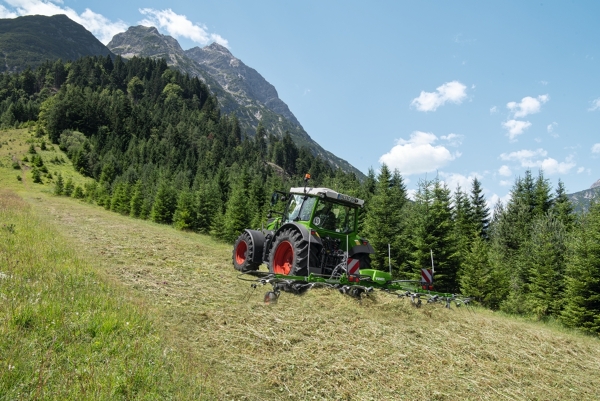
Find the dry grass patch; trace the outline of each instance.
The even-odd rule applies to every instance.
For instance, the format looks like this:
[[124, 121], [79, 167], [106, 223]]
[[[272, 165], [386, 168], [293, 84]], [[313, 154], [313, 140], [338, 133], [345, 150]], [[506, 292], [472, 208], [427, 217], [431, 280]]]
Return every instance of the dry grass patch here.
[[162, 333], [206, 374], [207, 383], [221, 399], [428, 399], [598, 399], [600, 392], [591, 379], [600, 368], [600, 342], [596, 339], [536, 323], [504, 317], [484, 310], [446, 309], [441, 305], [429, 305], [417, 310], [409, 302], [381, 292], [361, 303], [330, 290], [314, 290], [301, 297], [283, 294], [278, 305], [268, 307], [261, 302], [266, 287], [250, 293], [249, 283], [239, 280], [231, 265], [231, 247], [217, 242], [208, 237], [177, 231], [167, 227], [118, 215], [71, 199], [43, 197], [31, 201], [37, 211], [47, 216], [74, 245], [89, 252], [97, 262], [96, 266], [116, 281], [132, 289], [132, 295], [145, 301], [163, 325]]

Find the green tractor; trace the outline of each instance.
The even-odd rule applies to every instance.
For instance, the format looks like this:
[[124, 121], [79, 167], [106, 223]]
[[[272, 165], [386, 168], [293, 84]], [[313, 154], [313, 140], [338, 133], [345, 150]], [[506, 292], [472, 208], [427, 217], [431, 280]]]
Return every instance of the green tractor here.
[[[291, 188], [288, 193], [276, 191], [271, 198], [271, 206], [282, 200], [287, 203], [283, 212], [271, 211], [265, 227], [260, 230], [245, 229], [235, 241], [232, 258], [235, 269], [242, 272], [257, 271], [262, 263], [267, 263], [270, 273], [282, 275], [299, 276], [319, 275], [334, 278], [342, 275], [358, 277], [359, 269], [370, 269], [371, 260], [370, 255], [375, 251], [367, 240], [358, 236], [358, 210], [363, 207], [365, 201], [325, 188], [315, 188], [305, 186], [310, 176], [306, 175], [304, 187]], [[278, 213], [279, 217], [271, 217], [271, 213]]]

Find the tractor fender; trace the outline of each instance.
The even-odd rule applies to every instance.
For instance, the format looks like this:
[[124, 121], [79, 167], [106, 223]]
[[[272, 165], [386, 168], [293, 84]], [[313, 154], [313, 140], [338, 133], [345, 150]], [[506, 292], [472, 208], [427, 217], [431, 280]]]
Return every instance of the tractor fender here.
[[263, 251], [265, 242], [265, 234], [262, 232], [257, 230], [245, 229], [244, 231], [249, 234], [252, 242], [252, 246], [254, 250], [253, 255], [251, 262], [262, 262]]
[[314, 244], [317, 244], [322, 247], [322, 243], [321, 239], [317, 236], [310, 234], [309, 229], [302, 225], [295, 222], [291, 222], [283, 225], [275, 232], [274, 239], [282, 231], [289, 228], [293, 228], [299, 231], [305, 241], [309, 241]]
[[370, 244], [365, 244], [367, 245], [359, 245], [352, 247], [349, 251], [349, 256], [359, 253], [374, 254], [375, 252], [373, 248]]

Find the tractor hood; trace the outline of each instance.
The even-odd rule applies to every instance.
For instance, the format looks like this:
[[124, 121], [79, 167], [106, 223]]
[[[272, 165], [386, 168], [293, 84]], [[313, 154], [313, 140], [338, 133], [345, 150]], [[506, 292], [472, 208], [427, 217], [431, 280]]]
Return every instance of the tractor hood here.
[[347, 204], [355, 206], [363, 207], [365, 201], [348, 195], [342, 194], [328, 188], [299, 187], [295, 187], [290, 189], [290, 193], [295, 194], [305, 194], [314, 196], [325, 197]]

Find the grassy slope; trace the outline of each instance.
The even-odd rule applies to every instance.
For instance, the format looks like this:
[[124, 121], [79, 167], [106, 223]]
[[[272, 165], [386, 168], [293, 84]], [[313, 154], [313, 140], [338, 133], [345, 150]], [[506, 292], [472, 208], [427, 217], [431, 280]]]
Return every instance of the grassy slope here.
[[[230, 262], [230, 247], [201, 236], [115, 214], [77, 200], [52, 196], [48, 185], [32, 184], [30, 177], [20, 184], [6, 159], [8, 144], [0, 149], [0, 188], [9, 187], [18, 192], [29, 206], [30, 214], [48, 234], [61, 239], [63, 246], [87, 264], [83, 271], [99, 283], [98, 287], [83, 286], [79, 293], [85, 306], [101, 292], [108, 294], [112, 303], [104, 301], [104, 314], [131, 313], [142, 323], [136, 337], [138, 346], [149, 349], [142, 357], [171, 365], [182, 389], [175, 398], [198, 398], [198, 392], [219, 399], [562, 399], [598, 399], [600, 392], [592, 379], [600, 368], [600, 340], [550, 326], [506, 317], [482, 310], [445, 309], [440, 305], [429, 305], [417, 310], [406, 300], [399, 300], [383, 292], [360, 303], [333, 291], [315, 290], [300, 298], [284, 293], [275, 307], [261, 303], [266, 287], [250, 292], [249, 283], [237, 279]], [[43, 377], [48, 367], [66, 358], [57, 341], [19, 326], [14, 310], [1, 309], [0, 331], [17, 332], [35, 353], [28, 381]], [[94, 348], [94, 338], [66, 332], [59, 341], [79, 347], [70, 355], [72, 366], [97, 366], [94, 352], [106, 353], [128, 342], [122, 337], [110, 337]], [[100, 390], [96, 381], [88, 382], [90, 391], [130, 391], [148, 387], [147, 395], [159, 388], [171, 395], [175, 390], [159, 377], [163, 369], [156, 368], [157, 382], [146, 379], [136, 388], [130, 382], [104, 381]], [[16, 371], [7, 367], [29, 364], [17, 345], [0, 334], [1, 350], [14, 348], [8, 359], [0, 351], [0, 384]], [[48, 385], [65, 386], [75, 379], [67, 374], [54, 376], [55, 382], [37, 381], [28, 384], [33, 391], [43, 391]], [[21, 307], [36, 297], [39, 288], [24, 286]], [[0, 271], [25, 279], [20, 269], [9, 267], [0, 257]], [[46, 264], [35, 263], [35, 259], [26, 262], [29, 271], [45, 274]], [[58, 293], [65, 283], [51, 279], [45, 285]], [[159, 349], [173, 349], [166, 362], [153, 353]], [[18, 140], [12, 143], [10, 152], [25, 154], [28, 144], [17, 147]], [[68, 274], [79, 274], [78, 264], [66, 264]], [[10, 281], [1, 280], [0, 292], [8, 298], [6, 287]], [[118, 332], [128, 335], [121, 323], [127, 316], [113, 318], [120, 323]], [[44, 310], [39, 310], [38, 318], [49, 322]], [[77, 311], [67, 300], [61, 308]], [[27, 131], [11, 134], [27, 139]], [[8, 133], [0, 133], [0, 144], [4, 141]], [[33, 237], [28, 243], [48, 240]], [[0, 241], [11, 237], [2, 231]], [[16, 380], [23, 382], [28, 377], [19, 375]], [[75, 386], [70, 396], [77, 399]], [[43, 355], [54, 357], [52, 364]]]

